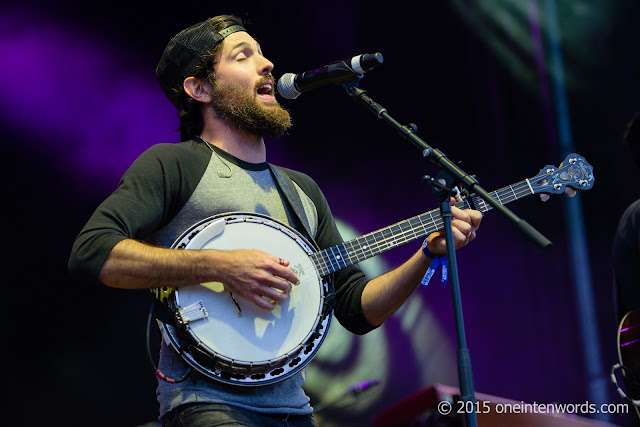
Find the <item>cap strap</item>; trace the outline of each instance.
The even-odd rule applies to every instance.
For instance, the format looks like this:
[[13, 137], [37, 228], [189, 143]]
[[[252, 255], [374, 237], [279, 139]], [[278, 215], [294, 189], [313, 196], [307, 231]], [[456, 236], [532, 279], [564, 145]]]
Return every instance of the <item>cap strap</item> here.
[[226, 28], [219, 32], [223, 39], [227, 37], [229, 35], [239, 31], [245, 31], [246, 33], [246, 29], [243, 26], [239, 25], [234, 25]]

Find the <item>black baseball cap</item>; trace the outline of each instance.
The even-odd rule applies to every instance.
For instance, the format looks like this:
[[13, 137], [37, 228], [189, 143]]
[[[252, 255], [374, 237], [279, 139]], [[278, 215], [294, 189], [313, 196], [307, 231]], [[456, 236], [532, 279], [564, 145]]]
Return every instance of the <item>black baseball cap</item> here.
[[164, 51], [156, 70], [156, 77], [164, 93], [176, 108], [180, 110], [179, 94], [185, 79], [193, 75], [198, 66], [204, 63], [204, 58], [209, 54], [211, 50], [221, 42], [229, 35], [239, 31], [247, 31], [242, 25], [231, 25], [220, 31], [216, 30], [208, 19], [183, 30], [171, 39]]

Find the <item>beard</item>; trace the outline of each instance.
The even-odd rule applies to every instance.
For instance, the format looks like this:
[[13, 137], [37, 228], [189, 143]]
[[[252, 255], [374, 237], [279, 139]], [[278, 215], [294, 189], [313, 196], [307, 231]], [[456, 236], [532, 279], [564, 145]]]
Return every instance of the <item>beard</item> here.
[[233, 85], [221, 85], [213, 81], [213, 98], [211, 104], [220, 118], [231, 126], [246, 133], [263, 137], [278, 137], [284, 134], [292, 125], [290, 114], [275, 101], [266, 106], [260, 105], [257, 101], [257, 87], [266, 80], [269, 76], [260, 80], [256, 86], [256, 91], [250, 93], [244, 88]]

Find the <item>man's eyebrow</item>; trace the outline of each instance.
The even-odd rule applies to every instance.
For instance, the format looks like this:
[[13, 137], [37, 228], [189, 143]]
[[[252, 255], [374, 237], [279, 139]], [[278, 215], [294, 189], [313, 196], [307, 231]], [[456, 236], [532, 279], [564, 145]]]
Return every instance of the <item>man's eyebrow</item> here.
[[[240, 41], [231, 48], [229, 52], [231, 53], [232, 52], [239, 48], [246, 48], [253, 49], [253, 46], [249, 43], [245, 41]], [[258, 52], [261, 52], [261, 48], [260, 44], [256, 42]]]

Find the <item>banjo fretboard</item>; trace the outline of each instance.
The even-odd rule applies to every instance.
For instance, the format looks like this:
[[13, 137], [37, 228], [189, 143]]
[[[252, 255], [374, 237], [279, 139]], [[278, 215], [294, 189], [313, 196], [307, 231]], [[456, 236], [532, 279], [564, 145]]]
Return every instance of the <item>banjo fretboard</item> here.
[[[444, 223], [438, 208], [343, 243], [312, 254], [310, 257], [323, 277], [334, 272], [387, 251], [393, 248], [424, 237], [443, 228]], [[503, 205], [535, 193], [528, 180], [524, 180], [490, 193], [493, 198]], [[483, 199], [475, 195], [471, 196], [456, 203], [455, 206], [461, 209], [473, 208], [483, 213], [493, 209], [490, 205], [487, 205]]]

